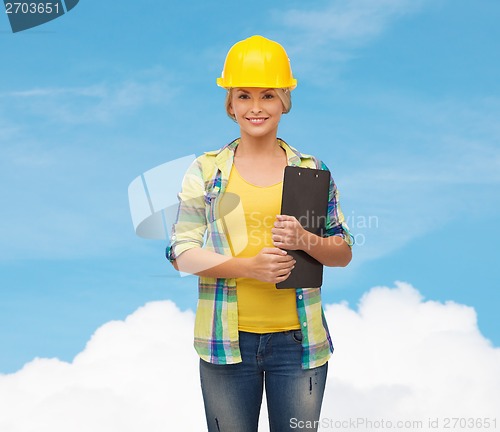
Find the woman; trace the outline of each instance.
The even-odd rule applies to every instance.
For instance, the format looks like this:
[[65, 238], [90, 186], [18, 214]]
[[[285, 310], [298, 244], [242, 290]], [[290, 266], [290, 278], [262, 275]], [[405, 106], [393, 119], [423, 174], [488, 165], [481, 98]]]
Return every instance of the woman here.
[[184, 178], [177, 221], [174, 225], [167, 256], [177, 270], [199, 275], [199, 297], [195, 325], [195, 348], [200, 357], [200, 377], [209, 431], [238, 432], [257, 431], [264, 385], [271, 431], [316, 430], [327, 376], [327, 362], [333, 350], [322, 308], [320, 288], [294, 289], [276, 289], [275, 284], [289, 277], [296, 261], [286, 251], [301, 249], [326, 266], [346, 266], [351, 260], [351, 239], [338, 203], [336, 186], [331, 180], [325, 236], [319, 237], [304, 230], [294, 217], [280, 214], [283, 174], [286, 165], [326, 169], [325, 165], [312, 156], [302, 154], [277, 137], [279, 121], [291, 108], [291, 92], [296, 86], [285, 49], [277, 43], [260, 36], [253, 36], [234, 45], [228, 53], [221, 78], [217, 80], [218, 85], [227, 89], [226, 112], [240, 127], [240, 137], [219, 150], [205, 153], [192, 164]]

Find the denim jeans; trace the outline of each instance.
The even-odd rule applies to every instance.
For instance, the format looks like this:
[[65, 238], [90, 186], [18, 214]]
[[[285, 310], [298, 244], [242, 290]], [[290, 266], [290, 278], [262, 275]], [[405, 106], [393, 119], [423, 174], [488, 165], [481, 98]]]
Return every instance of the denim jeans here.
[[[300, 329], [276, 333], [260, 334], [239, 332], [239, 343], [243, 361], [237, 364], [217, 365], [200, 360], [200, 373], [207, 423], [209, 432], [257, 432], [264, 385], [266, 393], [270, 432], [299, 431], [317, 431], [311, 425], [319, 419], [327, 375], [327, 364], [316, 368], [304, 370], [301, 366], [302, 346], [302, 334]], [[299, 428], [298, 425], [307, 425], [309, 428]]]

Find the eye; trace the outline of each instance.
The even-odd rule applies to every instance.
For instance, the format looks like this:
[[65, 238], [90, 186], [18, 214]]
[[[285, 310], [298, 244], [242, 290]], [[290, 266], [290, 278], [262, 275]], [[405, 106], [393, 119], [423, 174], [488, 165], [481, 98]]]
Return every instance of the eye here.
[[243, 93], [239, 94], [237, 97], [240, 99], [249, 99], [249, 96], [247, 94]]
[[267, 93], [263, 95], [263, 99], [272, 99], [274, 98], [274, 94], [272, 93]]

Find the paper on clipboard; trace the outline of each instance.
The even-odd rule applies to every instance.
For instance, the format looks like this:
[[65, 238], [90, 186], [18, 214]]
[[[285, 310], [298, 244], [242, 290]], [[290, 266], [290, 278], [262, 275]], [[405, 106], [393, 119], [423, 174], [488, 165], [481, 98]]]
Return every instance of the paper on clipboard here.
[[[325, 227], [327, 214], [330, 179], [330, 171], [293, 166], [285, 167], [282, 199], [281, 214], [294, 216], [306, 230], [315, 234], [321, 236]], [[276, 288], [312, 288], [321, 286], [323, 277], [323, 265], [302, 250], [290, 250], [286, 252], [295, 258], [296, 264], [289, 277], [284, 281], [276, 284]]]

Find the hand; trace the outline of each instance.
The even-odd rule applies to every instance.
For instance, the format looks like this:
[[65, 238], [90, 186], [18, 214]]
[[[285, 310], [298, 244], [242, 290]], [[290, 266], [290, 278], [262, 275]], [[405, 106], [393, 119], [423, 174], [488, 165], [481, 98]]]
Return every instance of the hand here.
[[293, 268], [296, 261], [292, 256], [288, 255], [286, 251], [276, 248], [263, 248], [257, 255], [250, 259], [251, 261], [249, 277], [265, 282], [276, 283], [284, 281], [288, 278]]
[[286, 215], [277, 215], [274, 227], [271, 231], [273, 243], [277, 248], [292, 250], [304, 249], [307, 243], [308, 233], [301, 225], [295, 217]]

